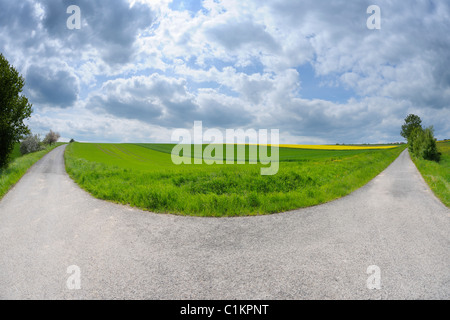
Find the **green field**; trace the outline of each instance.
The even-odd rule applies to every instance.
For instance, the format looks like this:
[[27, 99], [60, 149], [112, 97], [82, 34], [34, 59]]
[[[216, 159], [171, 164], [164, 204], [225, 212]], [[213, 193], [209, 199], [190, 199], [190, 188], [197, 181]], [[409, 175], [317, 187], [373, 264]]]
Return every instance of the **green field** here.
[[28, 154], [22, 156], [20, 152], [20, 145], [21, 144], [17, 143], [14, 148], [13, 152], [10, 156], [11, 161], [6, 169], [0, 169], [0, 199], [7, 193], [14, 184], [16, 184], [29, 168], [46, 154], [58, 146], [62, 145], [64, 143], [57, 143], [50, 147], [48, 147], [44, 150]]
[[438, 198], [448, 207], [450, 207], [450, 141], [443, 141], [437, 143], [438, 149], [441, 154], [441, 159], [439, 163], [432, 161], [425, 160], [412, 157], [412, 158], [418, 169], [421, 173], [424, 179], [428, 184]]
[[[365, 153], [369, 150], [321, 150], [285, 148], [279, 148], [279, 161], [283, 162], [292, 161], [301, 161], [333, 159], [337, 159]], [[175, 144], [145, 144], [141, 143], [136, 145], [156, 151], [171, 154], [173, 147], [174, 149]], [[234, 144], [234, 160], [243, 160], [238, 155], [238, 146]], [[250, 159], [249, 154], [249, 146], [245, 144], [245, 153], [244, 160], [248, 161]], [[193, 146], [191, 146], [191, 153], [192, 157], [201, 157], [201, 154], [196, 153]], [[226, 149], [226, 145], [223, 145], [223, 159], [227, 160]], [[208, 145], [204, 144], [202, 147], [202, 153]], [[259, 146], [256, 146], [257, 155], [259, 155]], [[255, 160], [260, 161], [259, 156], [257, 156]], [[271, 150], [269, 147], [269, 156]]]
[[385, 150], [365, 150], [337, 151], [290, 149], [280, 148], [280, 166], [277, 174], [270, 176], [260, 176], [261, 164], [229, 165], [186, 165], [173, 165], [170, 153], [173, 145], [153, 144], [104, 144], [72, 143], [66, 148], [65, 159], [67, 172], [80, 186], [98, 198], [126, 204], [155, 212], [203, 216], [231, 216], [265, 214], [279, 212], [323, 203], [344, 196], [365, 184], [384, 169], [404, 150], [404, 146]]

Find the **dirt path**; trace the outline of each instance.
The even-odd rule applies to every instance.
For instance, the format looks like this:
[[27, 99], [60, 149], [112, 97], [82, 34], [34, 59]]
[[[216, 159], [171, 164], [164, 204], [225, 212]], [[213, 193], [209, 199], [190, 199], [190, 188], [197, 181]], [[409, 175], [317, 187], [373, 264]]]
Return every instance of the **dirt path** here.
[[[450, 298], [450, 211], [434, 197], [405, 151], [391, 166], [364, 187], [344, 198], [319, 206], [266, 216], [230, 218], [200, 218], [155, 214], [95, 199], [77, 186], [65, 172], [62, 145], [40, 160], [0, 202], [0, 299], [35, 298], [39, 299], [118, 298], [181, 299], [381, 299]], [[367, 267], [377, 265], [381, 272], [381, 290], [369, 290], [366, 285]], [[67, 288], [67, 267], [77, 265], [81, 272], [81, 290]]]

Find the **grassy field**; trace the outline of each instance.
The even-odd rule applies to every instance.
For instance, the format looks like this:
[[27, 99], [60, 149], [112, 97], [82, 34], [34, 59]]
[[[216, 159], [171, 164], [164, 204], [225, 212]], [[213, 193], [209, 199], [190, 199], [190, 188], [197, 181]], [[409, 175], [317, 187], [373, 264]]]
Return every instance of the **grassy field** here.
[[0, 170], [0, 199], [6, 194], [15, 183], [17, 183], [30, 167], [50, 151], [64, 143], [58, 143], [41, 151], [32, 153], [22, 156], [20, 153], [20, 144], [16, 144], [16, 145], [10, 157], [12, 159], [9, 165], [6, 169]]
[[[322, 149], [318, 152], [319, 149], [295, 148], [289, 147], [279, 147], [279, 161], [283, 162], [288, 161], [304, 161], [326, 159], [330, 159], [332, 160], [365, 153], [371, 148], [349, 148], [345, 150], [339, 149], [334, 150], [332, 149]], [[173, 147], [174, 149], [175, 144], [145, 144], [141, 143], [136, 145], [153, 150], [169, 154], [171, 154]], [[192, 157], [201, 157], [205, 149], [208, 145], [206, 144], [202, 146], [202, 154], [195, 152], [194, 146], [191, 146], [191, 153]], [[249, 159], [253, 159], [249, 155], [249, 145], [245, 145], [245, 155], [243, 158], [247, 163]], [[238, 155], [238, 145], [234, 145], [234, 155], [233, 160], [242, 160]], [[223, 145], [223, 159], [225, 160], [228, 158], [226, 152], [226, 145]], [[256, 160], [259, 161], [259, 146], [255, 146], [257, 155]], [[271, 148], [269, 147], [269, 154], [270, 155]]]
[[441, 153], [441, 159], [439, 163], [432, 161], [425, 160], [412, 157], [412, 158], [418, 169], [421, 173], [424, 179], [428, 184], [438, 198], [448, 207], [450, 207], [450, 141], [437, 142], [438, 149]]
[[323, 203], [346, 195], [364, 185], [384, 169], [404, 150], [404, 146], [392, 149], [378, 150], [354, 150], [346, 151], [312, 150], [280, 148], [280, 167], [277, 174], [270, 176], [260, 176], [261, 164], [231, 165], [173, 165], [170, 153], [173, 145], [151, 144], [102, 144], [72, 143], [66, 148], [65, 159], [67, 172], [83, 188], [98, 198], [125, 204], [157, 212], [202, 216], [231, 216], [265, 214], [279, 212]]

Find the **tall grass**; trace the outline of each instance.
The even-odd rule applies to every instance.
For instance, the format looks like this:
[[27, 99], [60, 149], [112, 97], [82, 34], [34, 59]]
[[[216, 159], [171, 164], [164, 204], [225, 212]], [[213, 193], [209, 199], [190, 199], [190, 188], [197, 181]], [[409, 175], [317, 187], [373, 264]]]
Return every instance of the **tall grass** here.
[[[281, 162], [279, 172], [272, 176], [260, 176], [260, 165], [185, 165], [175, 166], [171, 163], [169, 154], [134, 146], [128, 151], [113, 153], [113, 145], [108, 151], [106, 146], [99, 146], [104, 152], [94, 151], [94, 145], [75, 143], [68, 146], [65, 154], [66, 168], [68, 173], [78, 184], [98, 198], [125, 204], [157, 212], [202, 216], [230, 216], [268, 214], [319, 204], [344, 196], [365, 184], [389, 165], [405, 147], [384, 150], [368, 151], [361, 153], [351, 153], [338, 159], [331, 157], [314, 160], [302, 160]], [[127, 156], [136, 158], [133, 167], [124, 160]], [[127, 145], [117, 145], [117, 149], [125, 149]], [[153, 156], [146, 157], [146, 153]]]
[[412, 155], [412, 160], [413, 160], [424, 179], [428, 184], [437, 197], [448, 207], [450, 207], [450, 141], [443, 142], [437, 142], [438, 151], [441, 152], [441, 158], [439, 162], [431, 161], [417, 158]]
[[58, 143], [54, 145], [47, 147], [44, 150], [28, 154], [21, 156], [17, 151], [19, 147], [17, 145], [13, 152], [12, 160], [6, 169], [0, 169], [0, 199], [10, 190], [12, 186], [16, 184], [32, 165], [42, 158], [46, 154], [55, 148], [64, 143]]

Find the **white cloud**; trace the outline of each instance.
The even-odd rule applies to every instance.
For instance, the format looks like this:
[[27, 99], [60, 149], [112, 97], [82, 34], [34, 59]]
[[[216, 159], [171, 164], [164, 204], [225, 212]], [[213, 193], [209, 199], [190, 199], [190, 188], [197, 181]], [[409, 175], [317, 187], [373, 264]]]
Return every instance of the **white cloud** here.
[[[446, 0], [401, 2], [383, 1], [377, 3], [382, 9], [382, 29], [374, 31], [366, 28], [368, 1], [351, 2], [342, 0], [328, 2], [279, 0], [227, 1], [206, 0], [202, 2], [203, 9], [196, 12], [170, 9], [171, 0], [151, 0], [79, 1], [84, 24], [81, 30], [70, 31], [65, 28], [65, 1], [52, 3], [33, 0], [18, 3], [0, 0], [0, 50], [27, 78], [27, 92], [36, 110], [30, 123], [34, 131], [54, 123], [62, 135], [78, 135], [91, 140], [132, 139], [133, 125], [144, 125], [158, 130], [146, 129], [147, 141], [160, 140], [156, 132], [166, 132], [175, 127], [189, 127], [194, 120], [203, 120], [207, 126], [230, 127], [280, 128], [283, 136], [295, 142], [375, 142], [400, 140], [399, 127], [407, 114], [412, 112], [421, 116], [425, 123], [434, 124], [437, 137], [450, 137], [450, 128], [445, 119], [450, 118], [450, 46], [449, 31], [450, 5]], [[326, 90], [332, 86], [338, 94], [345, 88], [350, 94], [350, 98], [326, 101]], [[303, 99], [311, 85], [316, 86], [318, 99]], [[316, 74], [310, 75], [299, 71], [305, 64], [310, 64]], [[49, 113], [47, 107], [67, 108]]]

